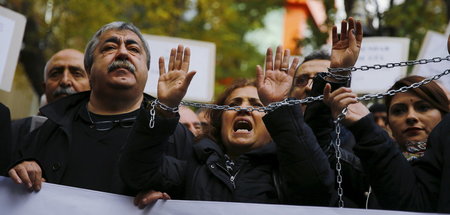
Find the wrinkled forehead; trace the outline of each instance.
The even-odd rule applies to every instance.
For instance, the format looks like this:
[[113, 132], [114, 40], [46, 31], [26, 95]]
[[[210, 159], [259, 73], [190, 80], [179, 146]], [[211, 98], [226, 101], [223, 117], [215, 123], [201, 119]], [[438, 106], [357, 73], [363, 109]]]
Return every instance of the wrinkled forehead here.
[[99, 39], [99, 43], [96, 48], [97, 48], [102, 45], [109, 42], [118, 44], [123, 42], [127, 44], [128, 43], [133, 43], [137, 44], [142, 47], [144, 46], [143, 41], [141, 41], [141, 40], [137, 34], [132, 31], [126, 29], [122, 30], [121, 30], [112, 29], [107, 31], [100, 35]]
[[300, 65], [298, 75], [308, 74], [309, 75], [313, 76], [320, 72], [327, 72], [330, 65], [330, 60], [310, 60]]

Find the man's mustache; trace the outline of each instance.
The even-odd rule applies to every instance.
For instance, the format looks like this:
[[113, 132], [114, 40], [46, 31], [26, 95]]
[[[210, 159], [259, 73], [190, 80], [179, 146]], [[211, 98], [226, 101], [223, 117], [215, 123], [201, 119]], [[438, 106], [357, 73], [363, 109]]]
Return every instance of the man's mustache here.
[[71, 95], [76, 93], [78, 92], [71, 87], [64, 87], [58, 86], [58, 87], [53, 93], [53, 97], [58, 97], [62, 95]]
[[130, 72], [135, 73], [135, 67], [130, 61], [126, 60], [116, 60], [109, 65], [108, 66], [108, 72], [111, 72], [117, 69], [122, 68], [129, 70]]

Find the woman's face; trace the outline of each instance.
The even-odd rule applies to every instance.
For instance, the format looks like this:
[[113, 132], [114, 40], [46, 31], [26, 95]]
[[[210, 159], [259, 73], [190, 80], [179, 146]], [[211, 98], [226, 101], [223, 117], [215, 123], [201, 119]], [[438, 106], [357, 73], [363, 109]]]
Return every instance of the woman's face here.
[[393, 97], [389, 109], [389, 118], [388, 116], [389, 125], [392, 130], [393, 136], [400, 145], [403, 146], [409, 141], [426, 141], [430, 132], [440, 121], [442, 117], [440, 111], [429, 104], [429, 103], [410, 92], [403, 93], [399, 93]]
[[[254, 110], [253, 112], [228, 110], [223, 112], [221, 124], [221, 137], [227, 153], [232, 156], [237, 156], [253, 149], [258, 148], [270, 142], [271, 138], [263, 122], [262, 117], [266, 114]], [[258, 96], [256, 87], [251, 86], [241, 87], [236, 89], [229, 95], [225, 101], [225, 105], [246, 107], [249, 106], [263, 106]]]

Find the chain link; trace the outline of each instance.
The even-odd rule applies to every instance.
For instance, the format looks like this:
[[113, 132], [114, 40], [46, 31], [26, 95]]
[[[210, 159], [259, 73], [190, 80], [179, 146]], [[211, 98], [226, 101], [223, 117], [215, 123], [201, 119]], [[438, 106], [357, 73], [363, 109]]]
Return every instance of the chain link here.
[[387, 68], [402, 67], [416, 65], [421, 64], [434, 63], [438, 63], [442, 61], [450, 61], [450, 54], [449, 56], [443, 57], [436, 57], [428, 59], [423, 59], [393, 63], [388, 63], [383, 65], [379, 64], [377, 64], [370, 66], [353, 67], [343, 68], [328, 68], [328, 71], [332, 73], [339, 72], [350, 72], [348, 71], [354, 72], [359, 70], [363, 71], [367, 71], [371, 69], [378, 70], [383, 68]]
[[343, 194], [343, 190], [342, 186], [343, 178], [341, 173], [342, 167], [340, 160], [342, 156], [341, 151], [341, 140], [340, 136], [341, 132], [340, 121], [345, 118], [348, 109], [345, 107], [334, 122], [335, 125], [336, 139], [335, 143], [336, 147], [335, 154], [337, 162], [336, 163], [336, 173], [337, 171], [336, 181], [338, 185], [337, 193], [339, 198], [338, 203], [339, 208], [343, 208], [344, 207]]

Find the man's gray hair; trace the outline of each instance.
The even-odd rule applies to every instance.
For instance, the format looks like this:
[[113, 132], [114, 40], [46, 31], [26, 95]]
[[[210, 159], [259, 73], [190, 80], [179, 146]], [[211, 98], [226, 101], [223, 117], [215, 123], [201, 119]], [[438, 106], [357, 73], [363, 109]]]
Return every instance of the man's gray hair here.
[[89, 73], [93, 63], [94, 52], [99, 42], [99, 37], [104, 33], [107, 31], [112, 30], [119, 30], [117, 31], [128, 30], [134, 32], [139, 38], [143, 44], [144, 48], [143, 46], [145, 52], [147, 56], [147, 67], [149, 70], [150, 62], [150, 54], [146, 40], [143, 37], [139, 29], [135, 26], [133, 24], [119, 21], [117, 22], [113, 22], [105, 25], [100, 28], [94, 35], [88, 43], [85, 50], [84, 63], [85, 68], [87, 73]]

